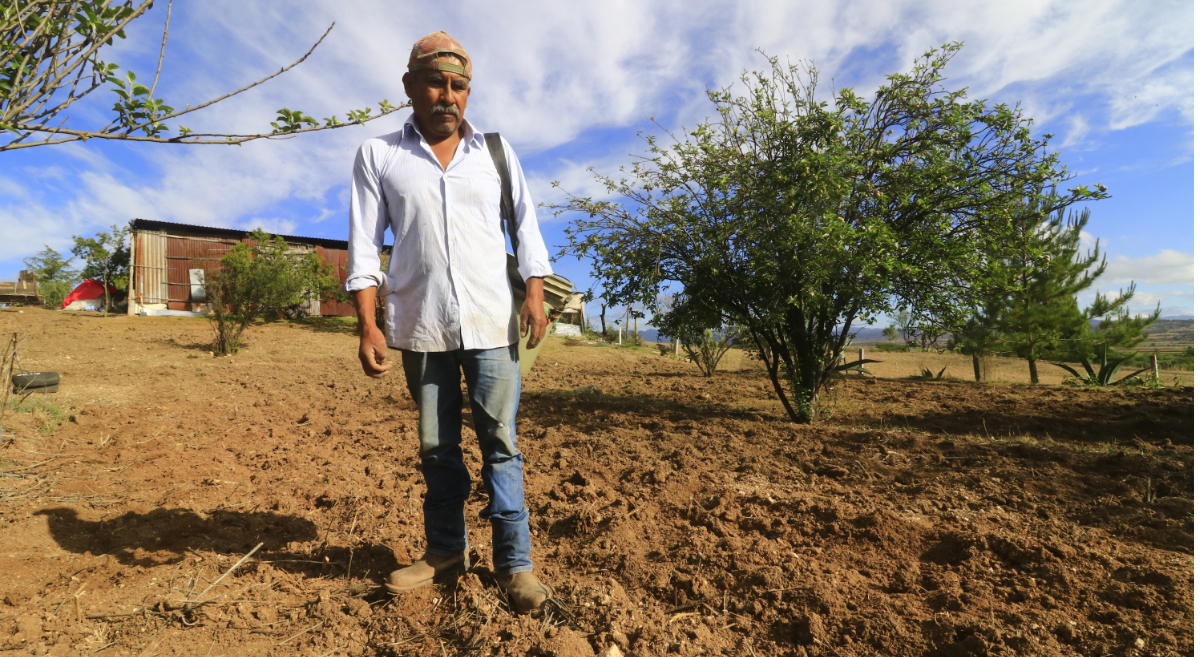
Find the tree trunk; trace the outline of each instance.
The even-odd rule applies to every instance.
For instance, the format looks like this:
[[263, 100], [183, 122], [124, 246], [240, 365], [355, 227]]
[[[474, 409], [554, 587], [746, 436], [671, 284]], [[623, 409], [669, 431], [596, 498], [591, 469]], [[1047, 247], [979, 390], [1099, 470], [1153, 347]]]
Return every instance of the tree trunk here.
[[773, 367], [768, 360], [768, 375], [777, 397], [783, 405], [792, 422], [798, 424], [808, 424], [813, 421], [809, 411], [812, 405], [811, 400], [805, 405], [801, 400], [797, 400], [795, 405], [789, 400], [779, 379], [779, 366], [776, 362]]
[[602, 303], [600, 305], [601, 335], [603, 339], [607, 334], [606, 320], [605, 317], [606, 305]]
[[802, 424], [809, 424], [812, 419], [807, 409], [811, 408], [811, 403], [801, 408], [799, 402], [794, 405], [787, 395], [780, 381], [779, 370], [781, 365], [779, 355], [772, 347], [778, 345], [771, 342], [765, 333], [761, 335], [747, 326], [750, 335], [753, 339], [758, 352], [767, 369], [768, 375], [777, 397], [782, 404], [789, 418], [793, 423]]
[[109, 286], [108, 279], [108, 272], [106, 268], [104, 275], [104, 278], [102, 282], [104, 290], [105, 304], [103, 314], [102, 316], [107, 317], [107, 314], [110, 303], [110, 297], [108, 287]]
[[982, 382], [982, 376], [980, 358], [978, 355], [972, 355], [972, 360], [974, 372], [975, 380], [977, 382]]
[[1027, 360], [1029, 369], [1030, 379], [1030, 383], [1035, 385], [1039, 383], [1037, 368], [1036, 363], [1036, 359], [1028, 358]]

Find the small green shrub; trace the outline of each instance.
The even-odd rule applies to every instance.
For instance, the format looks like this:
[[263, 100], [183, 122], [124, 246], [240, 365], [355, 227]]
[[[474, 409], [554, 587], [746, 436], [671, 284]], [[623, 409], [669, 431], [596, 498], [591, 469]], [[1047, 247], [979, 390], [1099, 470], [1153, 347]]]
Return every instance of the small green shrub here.
[[[1159, 354], [1159, 364], [1160, 370], [1179, 370], [1194, 371], [1194, 353], [1192, 347], [1188, 347], [1187, 351], [1180, 353], [1171, 353]], [[1138, 369], [1151, 367], [1151, 353], [1138, 352], [1125, 362], [1127, 366]]]
[[[706, 329], [684, 334], [679, 336], [682, 349], [690, 361], [696, 364], [705, 377], [711, 377], [715, 372], [720, 361], [729, 350], [738, 343], [742, 336], [742, 328], [735, 326], [726, 326], [719, 329]], [[658, 345], [664, 356], [673, 349], [673, 345]]]
[[31, 414], [39, 432], [44, 435], [50, 435], [65, 421], [66, 412], [59, 403], [37, 398], [38, 394], [34, 393], [33, 395], [22, 400], [18, 398], [10, 398], [8, 405], [8, 411], [14, 413]]
[[278, 235], [273, 239], [260, 229], [249, 235], [256, 244], [252, 247], [239, 241], [221, 260], [221, 269], [205, 273], [205, 289], [212, 311], [209, 317], [215, 331], [214, 352], [219, 355], [234, 354], [241, 348], [240, 336], [247, 327], [260, 317], [278, 318], [280, 312], [289, 309], [294, 311], [313, 299], [347, 299], [345, 293], [340, 292], [339, 281], [331, 266], [324, 262], [318, 254], [294, 252]]
[[909, 351], [910, 347], [904, 344], [890, 343], [885, 342], [874, 344], [871, 350], [875, 352], [890, 353], [905, 353]]

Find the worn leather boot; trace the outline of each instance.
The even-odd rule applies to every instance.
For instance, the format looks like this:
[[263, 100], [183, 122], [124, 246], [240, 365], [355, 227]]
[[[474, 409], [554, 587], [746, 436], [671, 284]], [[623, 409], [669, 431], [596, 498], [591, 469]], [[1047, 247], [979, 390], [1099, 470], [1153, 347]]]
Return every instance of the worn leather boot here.
[[424, 587], [431, 584], [435, 576], [448, 572], [459, 572], [467, 570], [469, 566], [469, 554], [465, 552], [454, 556], [444, 556], [428, 553], [411, 565], [392, 572], [385, 582], [385, 586], [390, 593], [398, 594]]
[[540, 610], [548, 600], [554, 596], [554, 590], [543, 584], [530, 572], [522, 572], [509, 575], [497, 575], [495, 579], [501, 590], [509, 596], [510, 604], [515, 612], [519, 614], [526, 614]]

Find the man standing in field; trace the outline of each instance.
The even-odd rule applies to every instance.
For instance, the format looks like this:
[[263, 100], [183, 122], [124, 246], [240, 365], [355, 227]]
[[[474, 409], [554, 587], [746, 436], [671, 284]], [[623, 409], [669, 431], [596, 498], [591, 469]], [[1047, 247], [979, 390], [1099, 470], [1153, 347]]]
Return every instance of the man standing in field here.
[[[543, 310], [543, 278], [552, 273], [522, 169], [507, 142], [502, 143], [513, 197], [520, 275], [526, 282], [526, 298], [518, 318], [512, 311], [512, 291], [507, 272], [501, 177], [483, 135], [464, 119], [473, 67], [464, 48], [443, 31], [425, 36], [413, 46], [403, 83], [414, 110], [400, 131], [366, 141], [358, 151], [353, 172], [349, 235], [349, 270], [345, 290], [354, 294], [361, 334], [359, 357], [365, 374], [379, 379], [389, 371], [388, 348], [398, 350], [409, 390], [419, 409], [419, 453], [427, 489], [423, 507], [427, 549], [422, 559], [389, 575], [385, 586], [395, 594], [429, 585], [438, 573], [466, 570], [469, 563], [464, 507], [472, 486], [461, 452], [462, 376], [466, 381], [483, 463], [481, 474], [490, 500], [480, 515], [491, 522], [495, 578], [519, 614], [537, 610], [554, 594], [532, 574], [528, 513], [524, 503], [522, 456], [516, 445], [515, 419], [520, 395], [519, 335], [533, 348], [545, 337], [547, 319]], [[380, 270], [379, 254], [388, 228], [396, 238], [386, 273]], [[375, 327], [375, 296], [386, 299], [386, 330]]]

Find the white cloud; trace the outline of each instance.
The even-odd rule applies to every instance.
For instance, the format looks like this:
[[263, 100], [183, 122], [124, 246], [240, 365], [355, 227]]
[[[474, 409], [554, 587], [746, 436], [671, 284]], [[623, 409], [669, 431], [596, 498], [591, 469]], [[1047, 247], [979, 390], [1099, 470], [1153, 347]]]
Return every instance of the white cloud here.
[[1134, 257], [1119, 255], [1109, 258], [1105, 273], [1098, 279], [1092, 289], [1078, 296], [1082, 305], [1089, 305], [1097, 292], [1111, 300], [1127, 289], [1131, 281], [1136, 284], [1136, 291], [1126, 307], [1133, 313], [1148, 314], [1161, 307], [1163, 316], [1194, 315], [1194, 254], [1184, 253], [1170, 249], [1164, 249], [1152, 256]]
[[1139, 258], [1133, 258], [1121, 255], [1109, 259], [1107, 267], [1101, 279], [1109, 284], [1133, 281], [1139, 284], [1156, 285], [1194, 285], [1194, 254], [1181, 252], [1171, 249], [1162, 249], [1156, 255]]
[[[170, 43], [158, 94], [178, 106], [216, 97], [293, 61], [336, 19], [338, 27], [304, 64], [269, 83], [183, 120], [193, 130], [262, 131], [280, 107], [299, 108], [318, 118], [387, 98], [396, 104], [404, 99], [400, 80], [411, 43], [430, 30], [447, 29], [472, 53], [475, 77], [468, 116], [485, 129], [502, 131], [522, 156], [565, 145], [590, 131], [616, 128], [631, 133], [597, 159], [569, 155], [526, 173], [541, 201], [557, 202], [547, 183], [557, 179], [570, 191], [595, 196], [604, 194], [585, 169], [591, 164], [607, 172], [643, 146], [628, 128], [655, 114], [665, 126], [691, 125], [712, 111], [703, 90], [732, 83], [743, 69], [764, 65], [755, 48], [792, 60], [813, 59], [823, 74], [823, 90], [834, 80], [868, 91], [929, 47], [957, 39], [967, 44], [948, 70], [948, 86], [970, 86], [972, 96], [1010, 102], [1020, 98], [1041, 124], [1053, 116], [1069, 117], [1068, 143], [1082, 143], [1099, 128], [1122, 128], [1153, 120], [1169, 110], [1192, 116], [1192, 4], [1103, 0], [1085, 3], [851, 0], [847, 2], [636, 1], [419, 4], [402, 7], [383, 0], [255, 3], [215, 0], [175, 6]], [[399, 128], [404, 112], [376, 123], [282, 141], [233, 147], [185, 147], [76, 144], [56, 148], [50, 161], [29, 159], [43, 175], [6, 170], [7, 179], [25, 188], [0, 199], [0, 261], [23, 257], [47, 242], [59, 249], [72, 234], [87, 233], [136, 216], [204, 225], [245, 227], [262, 220], [303, 234], [312, 224], [342, 214], [353, 151], [364, 138]], [[114, 59], [152, 77], [165, 3], [113, 50]], [[77, 106], [77, 116], [101, 117], [112, 99], [106, 93]], [[278, 211], [281, 202], [309, 206], [308, 217]], [[1124, 266], [1118, 257], [1106, 278]]]
[[260, 228], [266, 232], [275, 235], [295, 235], [297, 230], [297, 223], [293, 221], [281, 218], [259, 217], [255, 217], [238, 223], [240, 224], [236, 227], [250, 231]]
[[[600, 162], [584, 162], [560, 160], [551, 172], [526, 174], [528, 184], [534, 198], [548, 204], [557, 204], [564, 201], [566, 194], [598, 200], [611, 200], [617, 197], [595, 176], [597, 172], [611, 176], [618, 176], [620, 163], [616, 158], [611, 156]], [[553, 220], [553, 211], [549, 208], [539, 208], [539, 220], [543, 223]], [[561, 189], [554, 189], [552, 182], [558, 182]]]
[[[1191, 291], [1178, 290], [1156, 291], [1147, 291], [1137, 290], [1124, 307], [1135, 316], [1149, 315], [1158, 309], [1164, 317], [1184, 315], [1194, 315], [1194, 297]], [[1109, 289], [1100, 294], [1110, 300], [1116, 299], [1122, 292], [1118, 289]], [[1081, 298], [1081, 305], [1086, 306], [1092, 302], [1093, 296]]]
[[1081, 230], [1079, 238], [1080, 251], [1085, 252], [1096, 248], [1098, 239], [1098, 245], [1102, 252], [1107, 247], [1109, 242], [1107, 238], [1102, 237], [1098, 238], [1094, 235], [1085, 230]]
[[19, 183], [7, 177], [0, 176], [0, 195], [5, 195], [14, 200], [25, 200], [29, 198], [29, 192], [26, 186]]
[[[339, 24], [308, 62], [238, 101], [207, 111], [208, 121], [258, 127], [282, 104], [298, 105], [315, 116], [403, 95], [400, 83], [409, 44], [428, 31], [446, 28], [472, 52], [475, 75], [471, 113], [489, 129], [499, 129], [524, 149], [538, 149], [565, 143], [589, 128], [626, 125], [649, 116], [710, 111], [702, 92], [707, 84], [728, 85], [745, 69], [763, 66], [757, 47], [770, 54], [815, 61], [827, 82], [852, 83], [868, 91], [931, 46], [960, 39], [967, 45], [950, 66], [948, 85], [968, 84], [973, 96], [1007, 100], [1004, 89], [1015, 86], [1040, 121], [1070, 112], [1075, 132], [1090, 124], [1122, 128], [1152, 119], [1169, 106], [1191, 115], [1191, 3], [1103, 0], [1087, 3], [857, 0], [843, 3], [735, 2], [731, 1], [644, 3], [626, 0], [598, 3], [525, 2], [517, 5], [473, 2], [454, 6], [417, 5], [400, 12], [380, 0], [346, 4], [325, 0], [279, 6], [226, 0], [194, 6], [185, 14], [192, 30], [181, 34], [204, 64], [175, 89], [196, 100], [226, 91], [300, 55], [332, 19]], [[1087, 118], [1095, 103], [1087, 94], [1100, 95], [1110, 114]]]

